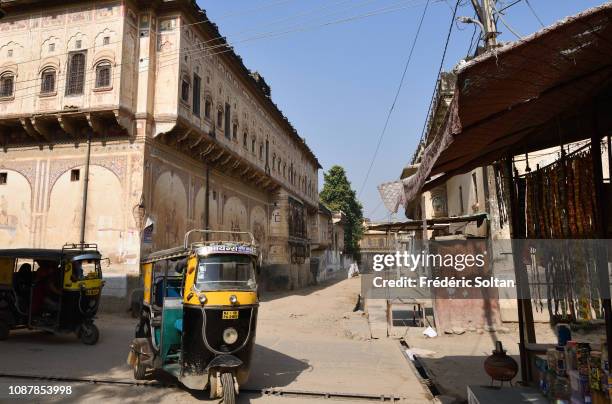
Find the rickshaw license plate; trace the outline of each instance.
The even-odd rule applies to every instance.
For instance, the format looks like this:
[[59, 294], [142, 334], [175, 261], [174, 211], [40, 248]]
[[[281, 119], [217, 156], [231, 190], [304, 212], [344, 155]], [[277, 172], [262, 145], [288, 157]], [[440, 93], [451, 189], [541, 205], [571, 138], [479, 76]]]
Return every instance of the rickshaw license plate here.
[[223, 311], [222, 314], [222, 319], [225, 320], [229, 320], [238, 319], [238, 311]]
[[89, 296], [94, 296], [99, 294], [99, 289], [89, 289], [85, 291], [85, 294]]

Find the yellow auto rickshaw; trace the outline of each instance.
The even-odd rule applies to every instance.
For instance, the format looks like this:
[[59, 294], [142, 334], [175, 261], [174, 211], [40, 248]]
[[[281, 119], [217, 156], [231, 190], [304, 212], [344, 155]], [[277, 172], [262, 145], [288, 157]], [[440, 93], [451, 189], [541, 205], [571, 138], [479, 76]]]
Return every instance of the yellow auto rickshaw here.
[[[196, 390], [210, 389], [211, 398], [223, 397], [224, 403], [234, 403], [240, 386], [248, 380], [251, 358], [255, 340], [258, 305], [256, 276], [258, 265], [258, 251], [252, 234], [244, 232], [227, 232], [203, 230], [192, 230], [186, 234], [184, 246], [156, 252], [141, 259], [141, 274], [144, 293], [140, 319], [127, 361], [133, 367], [135, 379], [144, 379], [148, 370], [161, 369], [174, 376], [186, 387]], [[222, 234], [229, 237], [231, 241], [208, 241], [209, 236]], [[188, 240], [192, 234], [199, 234], [204, 240], [192, 243]], [[248, 237], [248, 242], [238, 241], [242, 237]]]
[[0, 340], [6, 339], [11, 329], [27, 328], [57, 333], [75, 333], [83, 343], [90, 345], [97, 343], [99, 336], [99, 330], [94, 324], [94, 318], [98, 309], [102, 287], [101, 256], [95, 244], [67, 244], [61, 249], [10, 249], [0, 250]]

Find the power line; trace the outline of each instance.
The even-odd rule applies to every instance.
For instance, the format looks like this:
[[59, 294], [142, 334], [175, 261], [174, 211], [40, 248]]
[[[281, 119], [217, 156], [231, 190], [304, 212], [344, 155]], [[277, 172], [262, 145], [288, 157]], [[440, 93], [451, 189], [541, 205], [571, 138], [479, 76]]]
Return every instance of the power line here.
[[522, 35], [519, 33], [508, 24], [505, 20], [502, 13], [495, 8], [495, 6], [493, 6], [493, 10], [494, 10], [497, 16], [504, 26], [514, 35], [520, 40], [522, 39]]
[[531, 5], [529, 0], [524, 0], [528, 7], [531, 11], [540, 24], [543, 29], [545, 26], [545, 25], [538, 15], [535, 10]]
[[[430, 101], [427, 113], [423, 127], [418, 145], [421, 145], [424, 139], [426, 129], [428, 125], [429, 121], [430, 114], [432, 110], [434, 102], [435, 97], [437, 92], [438, 82], [440, 75], [442, 71], [452, 31], [457, 12], [461, 0], [457, 0], [453, 13], [449, 27], [440, 63], [432, 95]], [[413, 161], [419, 149], [419, 147], [417, 147], [413, 156]]]
[[[203, 41], [202, 43], [187, 47], [183, 49], [179, 49], [178, 54], [183, 53], [187, 54], [193, 51], [188, 50], [193, 48], [213, 42], [217, 42], [226, 38], [225, 36], [221, 35]], [[84, 48], [81, 48], [77, 50], [60, 53], [54, 53], [48, 56], [56, 57], [68, 55], [75, 52], [82, 52], [95, 49], [96, 45]], [[271, 22], [265, 26], [269, 26], [282, 21], [309, 14], [316, 12], [320, 8], [316, 8], [307, 13], [299, 14], [295, 16], [291, 16], [284, 19]], [[221, 47], [227, 48], [232, 45], [225, 43], [212, 45], [204, 49], [198, 48], [200, 52]], [[44, 56], [39, 58], [25, 60], [14, 63], [11, 65], [21, 65], [32, 62], [43, 60]], [[180, 29], [202, 23], [211, 22], [209, 19], [205, 19], [196, 23], [188, 24], [184, 24], [179, 27]], [[219, 18], [243, 14], [245, 14], [249, 11], [244, 11], [244, 12], [225, 14]], [[122, 38], [121, 40], [111, 42], [107, 45], [115, 45], [123, 42]], [[40, 79], [39, 77], [28, 80], [20, 80], [21, 83], [29, 81], [36, 81]], [[155, 36], [161, 36], [161, 33], [150, 31], [150, 35]], [[343, 0], [335, 4], [337, 5], [345, 3], [350, 0]], [[239, 33], [253, 31], [253, 29], [240, 31]], [[142, 61], [152, 59], [149, 57], [143, 57]], [[287, 0], [273, 3], [273, 5], [278, 3], [287, 2]], [[163, 55], [171, 55], [174, 54], [170, 52]], [[327, 6], [321, 9], [329, 8]]]
[[385, 123], [378, 140], [377, 145], [358, 195], [358, 199], [364, 189], [377, 156], [381, 144], [388, 126], [392, 113], [394, 109], [403, 85], [404, 80], [420, 33], [422, 26], [430, 1], [427, 0], [417, 28], [415, 36], [406, 62], [404, 68], [395, 96], [386, 118]]
[[[213, 45], [204, 49], [195, 48], [209, 43], [227, 39], [223, 34], [204, 41], [202, 43], [189, 46], [178, 52], [183, 53], [190, 53], [189, 49], [200, 52], [221, 47], [231, 47], [230, 43], [224, 43]], [[266, 24], [266, 28], [274, 24], [306, 15], [338, 5], [346, 3], [351, 0], [341, 0], [330, 6], [329, 4], [323, 7], [317, 7], [307, 12], [288, 17]], [[245, 14], [267, 8], [270, 6], [288, 2], [294, 0], [283, 0], [267, 6], [263, 6], [259, 8], [233, 13], [225, 14], [218, 18], [223, 18], [231, 16]], [[55, 57], [67, 55], [74, 52], [91, 50], [97, 48], [94, 44], [93, 46], [72, 51], [60, 53], [53, 53], [51, 56]], [[183, 24], [178, 28], [182, 29], [191, 26], [212, 22], [209, 18], [195, 23]], [[41, 57], [22, 61], [12, 64], [16, 65], [43, 60], [45, 58]], [[161, 33], [150, 31], [150, 35], [158, 37], [162, 35]], [[123, 42], [122, 38], [121, 40], [111, 42], [107, 45], [115, 45]], [[357, 4], [371, 3], [379, 0], [368, 0]], [[238, 34], [246, 32], [253, 31], [254, 29], [239, 31]], [[357, 7], [348, 7], [347, 11], [359, 8]], [[323, 14], [325, 15], [331, 15], [345, 10], [341, 10], [334, 13]], [[409, 1], [420, 1], [418, 0], [403, 0], [404, 2]], [[142, 60], [148, 60], [150, 57], [146, 57]], [[264, 32], [265, 35], [270, 32]]]
[[[364, 14], [360, 14], [315, 25], [305, 26], [301, 26], [295, 29], [283, 31], [274, 31], [255, 36], [238, 41], [231, 44], [224, 44], [212, 46], [201, 50], [186, 52], [180, 49], [176, 51], [160, 54], [161, 57], [181, 56], [182, 54], [189, 55], [193, 55], [197, 53], [202, 53], [221, 48], [222, 50], [208, 54], [204, 54], [203, 57], [211, 57], [234, 51], [233, 44], [251, 42], [258, 40], [276, 37], [296, 32], [338, 24], [388, 13], [408, 8], [413, 6], [394, 7], [398, 4], [407, 2], [405, 1], [396, 3], [392, 6], [379, 9]], [[168, 63], [160, 62], [157, 68], [163, 68], [177, 64], [182, 62], [174, 59]], [[32, 79], [16, 81], [16, 83], [39, 82], [40, 76]], [[39, 83], [32, 86], [19, 88], [15, 91], [24, 91], [30, 89], [37, 88]], [[14, 97], [13, 100], [37, 96], [39, 94], [29, 94], [19, 97]], [[118, 67], [126, 63], [118, 63], [113, 66], [116, 72]], [[56, 77], [67, 76], [68, 72], [62, 74], [58, 73]], [[140, 69], [139, 72], [145, 72], [147, 69]], [[27, 62], [20, 62], [19, 64], [29, 63]], [[142, 59], [151, 59], [147, 57]]]
[[217, 21], [224, 18], [233, 17], [237, 15], [241, 15], [258, 12], [266, 9], [274, 7], [278, 5], [289, 3], [296, 0], [281, 0], [279, 1], [271, 2], [255, 8], [228, 13], [222, 15], [216, 18]]
[[[469, 57], [472, 51], [472, 49], [474, 45], [474, 40], [476, 37], [477, 29], [477, 25], [475, 24], [473, 24], [473, 31], [472, 36], [470, 40], [470, 45], [466, 54], [466, 58]], [[476, 49], [477, 49], [479, 41], [480, 41], [480, 34], [476, 42]], [[475, 19], [476, 17], [477, 16], [472, 17]]]
[[[388, 13], [418, 6], [418, 4], [415, 4], [402, 6], [400, 5], [419, 0], [402, 0], [391, 5], [365, 13], [334, 20], [327, 22], [311, 25], [304, 25], [279, 31], [272, 31], [261, 33], [258, 35], [229, 43], [225, 43], [212, 46], [207, 49], [197, 49], [191, 52], [185, 52], [188, 54], [195, 54], [208, 51], [208, 50], [218, 48], [230, 48], [239, 43], [249, 42], [255, 40], [271, 38], [297, 32], [301, 32], [316, 28], [324, 27], [347, 22]], [[435, 0], [439, 2], [443, 0]]]
[[[394, 7], [403, 3], [417, 1], [419, 0], [404, 0], [387, 7], [374, 10], [364, 14], [360, 14], [319, 24], [306, 26], [302, 25], [295, 28], [282, 31], [271, 31], [260, 33], [254, 36], [230, 43], [226, 43], [209, 46], [202, 49], [192, 50], [178, 49], [174, 51], [160, 54], [157, 56], [166, 57], [177, 55], [186, 55], [188, 56], [211, 51], [221, 48], [225, 50], [205, 55], [210, 57], [233, 51], [233, 45], [235, 44], [248, 42], [275, 37], [295, 32], [343, 23], [400, 10], [411, 7], [410, 6], [398, 7]], [[14, 65], [20, 65], [42, 59], [34, 59], [11, 64]], [[40, 77], [26, 80], [20, 80], [19, 83], [24, 83], [30, 81], [39, 81]], [[226, 38], [221, 36], [205, 41], [206, 43]], [[171, 64], [165, 64], [165, 66], [162, 61], [158, 67], [164, 67], [177, 63], [173, 60]], [[52, 56], [57, 56], [66, 55], [73, 52], [68, 52], [61, 54], [55, 54]], [[80, 52], [94, 48], [94, 47], [80, 49]], [[152, 59], [149, 57], [144, 57], [142, 61]], [[114, 65], [117, 67], [126, 63], [119, 63]], [[336, 4], [341, 4], [346, 1], [343, 1]], [[369, 0], [364, 3], [374, 1]]]
[[[323, 10], [349, 2], [353, 0], [342, 0], [322, 7], [316, 7], [308, 11], [304, 12], [267, 23], [264, 26], [269, 27], [280, 23], [319, 12], [319, 13]], [[194, 52], [203, 51], [199, 47], [203, 45], [221, 40], [225, 40], [227, 36], [222, 35], [205, 41], [201, 43], [186, 47], [186, 52]], [[337, 11], [320, 15], [318, 16], [327, 16], [336, 14], [340, 12], [356, 9], [364, 5], [379, 0], [367, 0], [353, 5], [347, 9]], [[244, 30], [240, 31], [233, 35], [236, 35], [256, 31], [257, 27]], [[226, 43], [220, 43], [211, 47], [223, 47], [232, 46]], [[268, 32], [264, 32], [263, 34], [270, 33]], [[189, 26], [188, 24], [183, 26]]]
[[[224, 14], [218, 17], [217, 20], [221, 19], [250, 13], [260, 11], [264, 9], [284, 3], [291, 2], [295, 0], [282, 0], [280, 1], [276, 1], [266, 5], [260, 7], [242, 11]], [[193, 23], [181, 25], [181, 29], [185, 27], [190, 26], [212, 22], [209, 18], [204, 19], [204, 20]], [[16, 64], [25, 63], [41, 60], [44, 58], [37, 58], [35, 59], [30, 59]], [[49, 56], [59, 56], [66, 55], [73, 52], [71, 51], [69, 52], [59, 53], [55, 53]], [[77, 50], [78, 51], [83, 51], [93, 49], [96, 47], [95, 45], [90, 47]], [[124, 42], [122, 39], [121, 40], [112, 42], [107, 45], [112, 45]], [[156, 32], [150, 31], [150, 34], [156, 36], [161, 35]], [[225, 36], [219, 36], [211, 40], [223, 39]]]

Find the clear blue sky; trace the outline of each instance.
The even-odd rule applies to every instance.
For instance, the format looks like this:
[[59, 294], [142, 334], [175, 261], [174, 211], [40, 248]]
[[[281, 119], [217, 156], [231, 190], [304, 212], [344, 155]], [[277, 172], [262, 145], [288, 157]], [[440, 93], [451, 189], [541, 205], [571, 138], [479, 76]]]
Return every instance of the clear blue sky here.
[[[242, 57], [247, 67], [260, 72], [271, 86], [273, 99], [313, 149], [325, 171], [335, 164], [345, 167], [354, 189], [359, 192], [398, 85], [426, 0], [197, 0]], [[418, 142], [433, 88], [455, 1], [431, 0], [402, 90], [368, 181], [360, 197], [366, 217], [376, 220], [388, 219], [388, 213], [381, 204], [376, 186], [382, 182], [397, 179], [402, 169], [409, 161]], [[545, 25], [602, 3], [602, 0], [530, 0], [530, 4]], [[541, 25], [522, 0], [504, 12], [504, 20], [515, 31], [524, 36], [539, 30]], [[449, 69], [465, 56], [473, 33], [473, 26], [460, 24], [454, 26], [444, 68]], [[323, 24], [388, 9], [400, 9], [343, 23]], [[470, 0], [462, 0], [458, 16], [474, 16]], [[515, 36], [500, 23], [501, 41], [516, 40]], [[265, 37], [270, 32], [278, 35]], [[511, 4], [509, 0], [497, 3]]]

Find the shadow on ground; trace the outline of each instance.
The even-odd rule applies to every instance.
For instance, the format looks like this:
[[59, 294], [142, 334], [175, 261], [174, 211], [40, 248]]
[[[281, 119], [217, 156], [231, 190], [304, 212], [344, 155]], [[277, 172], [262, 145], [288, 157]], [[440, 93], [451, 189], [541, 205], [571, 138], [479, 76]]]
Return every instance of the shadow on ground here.
[[347, 271], [339, 271], [334, 273], [332, 277], [318, 283], [318, 284], [294, 290], [270, 291], [260, 291], [260, 302], [268, 302], [288, 296], [307, 296], [321, 290], [331, 286], [346, 279], [347, 275]]
[[[0, 361], [0, 374], [40, 376], [50, 378], [99, 378], [133, 382], [132, 370], [126, 365], [127, 350], [133, 334], [133, 320], [128, 318], [107, 318], [100, 322], [101, 336], [99, 344], [94, 346], [83, 345], [74, 335], [68, 334], [53, 335], [38, 331], [22, 330], [12, 331], [8, 340], [0, 342], [2, 357]], [[163, 372], [158, 371], [149, 375], [148, 380], [157, 380], [164, 384], [177, 386], [177, 388], [141, 387], [122, 385], [79, 383], [58, 381], [54, 382], [36, 379], [11, 379], [18, 383], [42, 385], [52, 384], [73, 386], [74, 394], [65, 402], [102, 401], [140, 402], [145, 399], [152, 402], [176, 402], [209, 400], [209, 391], [191, 391], [182, 386], [174, 378]], [[240, 401], [261, 397], [260, 390], [268, 388], [281, 388], [290, 384], [303, 372], [310, 368], [308, 363], [263, 346], [256, 343], [250, 381], [246, 384], [244, 393]]]
[[[487, 375], [484, 369], [484, 362], [487, 356], [447, 356], [439, 358], [431, 358], [420, 356], [419, 360], [425, 367], [429, 377], [442, 394], [452, 396], [456, 398], [458, 403], [467, 402], [467, 389], [468, 385], [492, 386], [491, 378]], [[517, 362], [520, 367], [520, 358], [516, 355], [511, 355]], [[520, 378], [520, 369], [514, 380], [515, 384]], [[500, 382], [494, 382], [493, 385], [499, 386]]]

